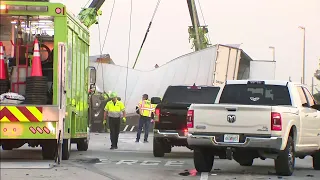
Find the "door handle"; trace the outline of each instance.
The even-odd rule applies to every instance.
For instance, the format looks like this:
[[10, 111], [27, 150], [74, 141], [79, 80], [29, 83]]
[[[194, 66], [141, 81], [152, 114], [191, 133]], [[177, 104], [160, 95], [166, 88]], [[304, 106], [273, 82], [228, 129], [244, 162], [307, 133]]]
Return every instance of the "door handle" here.
[[310, 115], [306, 114], [305, 117], [308, 117]]

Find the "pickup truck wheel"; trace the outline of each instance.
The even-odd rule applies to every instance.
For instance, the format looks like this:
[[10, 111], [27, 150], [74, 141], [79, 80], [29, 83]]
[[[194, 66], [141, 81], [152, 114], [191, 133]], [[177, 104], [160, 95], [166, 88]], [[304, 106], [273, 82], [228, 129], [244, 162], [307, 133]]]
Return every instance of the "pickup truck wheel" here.
[[154, 157], [163, 157], [165, 153], [164, 150], [163, 143], [156, 138], [154, 138], [153, 141], [153, 153]]
[[290, 176], [293, 174], [295, 163], [295, 156], [294, 151], [295, 153], [294, 146], [293, 138], [289, 137], [287, 143], [286, 148], [282, 151], [280, 152], [278, 157], [275, 161], [275, 167], [276, 173], [277, 175], [286, 176]]
[[214, 160], [214, 156], [206, 151], [207, 150], [194, 150], [193, 154], [194, 156], [194, 163], [195, 167], [198, 172], [210, 172], [212, 169]]
[[172, 149], [172, 148], [170, 144], [168, 144], [166, 145], [166, 149], [165, 153], [171, 153]]
[[313, 166], [314, 170], [320, 170], [320, 151], [319, 151], [313, 155]]

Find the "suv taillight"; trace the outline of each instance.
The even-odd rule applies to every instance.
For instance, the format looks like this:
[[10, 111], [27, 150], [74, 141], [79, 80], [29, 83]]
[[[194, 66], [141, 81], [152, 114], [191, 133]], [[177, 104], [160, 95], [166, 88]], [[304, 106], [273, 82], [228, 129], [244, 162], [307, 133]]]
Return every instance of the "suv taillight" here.
[[281, 114], [277, 112], [271, 112], [271, 130], [274, 131], [282, 131], [282, 121]]
[[156, 108], [155, 111], [154, 121], [158, 121], [156, 122], [160, 121], [160, 108]]
[[187, 127], [189, 128], [193, 128], [194, 124], [194, 110], [188, 110], [187, 115]]

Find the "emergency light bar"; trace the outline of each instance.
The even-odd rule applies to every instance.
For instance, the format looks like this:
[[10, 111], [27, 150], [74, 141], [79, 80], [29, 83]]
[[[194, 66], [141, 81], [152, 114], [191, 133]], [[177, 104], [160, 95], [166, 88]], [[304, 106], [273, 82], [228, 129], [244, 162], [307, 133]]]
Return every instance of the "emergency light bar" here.
[[6, 9], [6, 5], [2, 4], [0, 4], [0, 10], [5, 10]]
[[27, 5], [29, 6], [23, 5], [7, 5], [1, 4], [0, 8], [1, 10], [16, 11], [25, 11], [42, 12], [48, 12], [48, 6], [33, 6]]

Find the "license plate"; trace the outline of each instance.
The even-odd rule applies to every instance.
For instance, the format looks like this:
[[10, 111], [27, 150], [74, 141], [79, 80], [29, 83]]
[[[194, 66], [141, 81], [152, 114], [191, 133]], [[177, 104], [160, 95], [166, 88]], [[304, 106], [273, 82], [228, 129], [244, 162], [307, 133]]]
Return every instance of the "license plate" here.
[[224, 137], [224, 142], [238, 143], [239, 141], [239, 135], [225, 134]]

